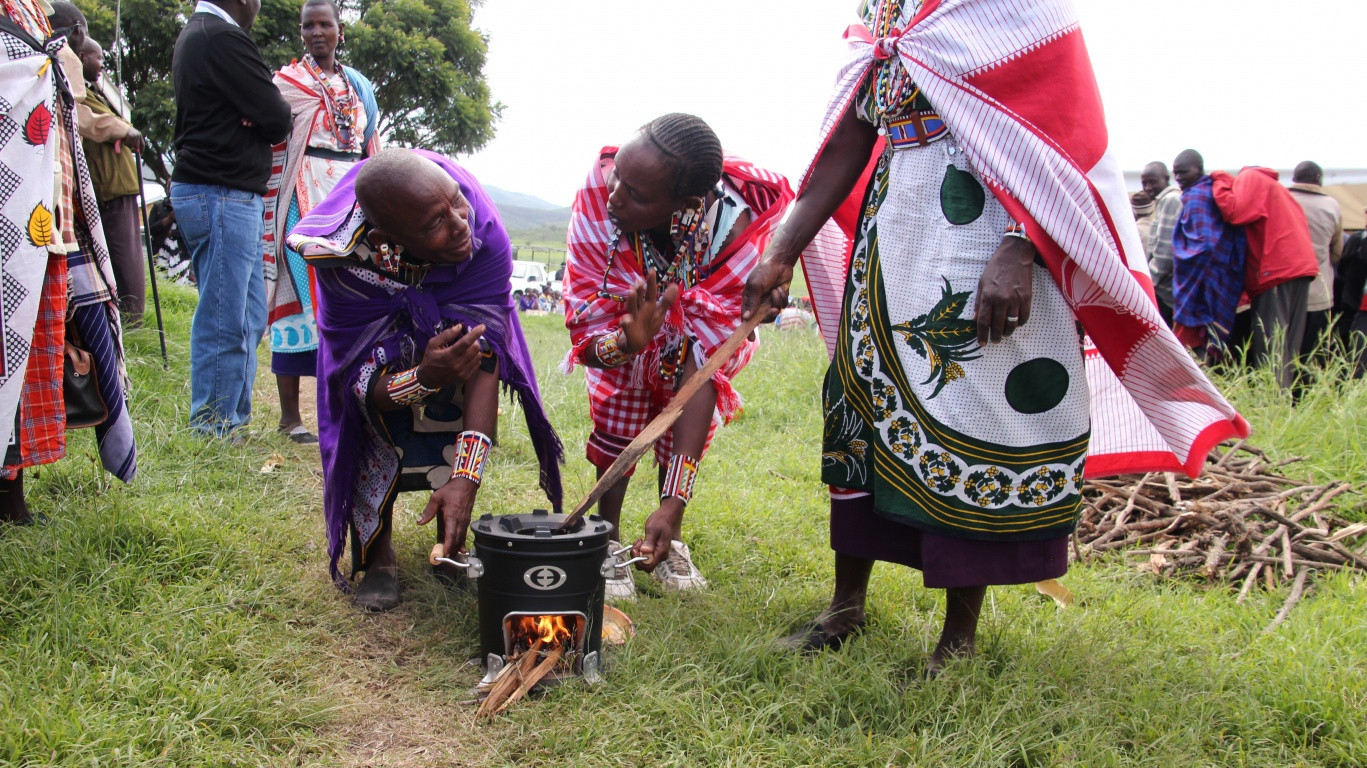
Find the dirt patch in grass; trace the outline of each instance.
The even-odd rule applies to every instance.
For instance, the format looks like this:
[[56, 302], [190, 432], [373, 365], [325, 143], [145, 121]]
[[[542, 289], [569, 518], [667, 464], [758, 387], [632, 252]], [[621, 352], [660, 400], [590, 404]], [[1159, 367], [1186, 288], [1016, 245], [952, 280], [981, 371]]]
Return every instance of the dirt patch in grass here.
[[[437, 665], [465, 664], [464, 660], [437, 657], [446, 653], [429, 649], [439, 638], [417, 630], [415, 617], [406, 605], [384, 615], [349, 614], [338, 618], [330, 639], [333, 674], [324, 682], [324, 694], [337, 702], [338, 712], [320, 734], [323, 743], [334, 745], [336, 758], [328, 764], [360, 768], [404, 768], [435, 765], [482, 766], [499, 764], [498, 737], [503, 728], [497, 723], [476, 723], [474, 706], [464, 703], [478, 673], [473, 668], [451, 676], [469, 681], [449, 690], [437, 690], [420, 676]], [[343, 610], [356, 611], [347, 604]]]

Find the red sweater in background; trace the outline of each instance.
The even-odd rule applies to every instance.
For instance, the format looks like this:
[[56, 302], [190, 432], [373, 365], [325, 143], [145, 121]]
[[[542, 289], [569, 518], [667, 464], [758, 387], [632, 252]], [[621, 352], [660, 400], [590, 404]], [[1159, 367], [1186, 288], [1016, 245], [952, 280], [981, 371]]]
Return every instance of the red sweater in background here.
[[1303, 210], [1279, 182], [1277, 172], [1268, 168], [1250, 166], [1243, 168], [1236, 177], [1222, 171], [1212, 171], [1214, 200], [1228, 224], [1244, 226], [1248, 244], [1245, 272], [1245, 293], [1252, 298], [1286, 281], [1302, 277], [1315, 277], [1318, 273], [1318, 262]]

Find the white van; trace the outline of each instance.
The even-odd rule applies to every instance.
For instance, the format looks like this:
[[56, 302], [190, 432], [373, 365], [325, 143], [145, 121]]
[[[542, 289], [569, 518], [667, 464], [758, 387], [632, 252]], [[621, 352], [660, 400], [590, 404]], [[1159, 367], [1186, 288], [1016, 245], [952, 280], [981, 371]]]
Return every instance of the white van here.
[[530, 288], [542, 289], [546, 284], [550, 282], [546, 265], [539, 262], [515, 260], [512, 267], [511, 282], [511, 292], [524, 291]]

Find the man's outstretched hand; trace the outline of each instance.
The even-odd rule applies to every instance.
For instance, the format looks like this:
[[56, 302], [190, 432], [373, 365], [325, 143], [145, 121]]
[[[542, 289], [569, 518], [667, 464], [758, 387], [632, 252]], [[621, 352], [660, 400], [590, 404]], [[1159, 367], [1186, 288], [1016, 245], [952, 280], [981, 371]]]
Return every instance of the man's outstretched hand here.
[[623, 351], [630, 355], [638, 354], [647, 347], [663, 325], [668, 312], [678, 298], [678, 284], [671, 284], [663, 292], [659, 291], [656, 273], [653, 269], [648, 272], [644, 282], [639, 281], [627, 295], [627, 311], [620, 321], [620, 326], [625, 336], [626, 347]]

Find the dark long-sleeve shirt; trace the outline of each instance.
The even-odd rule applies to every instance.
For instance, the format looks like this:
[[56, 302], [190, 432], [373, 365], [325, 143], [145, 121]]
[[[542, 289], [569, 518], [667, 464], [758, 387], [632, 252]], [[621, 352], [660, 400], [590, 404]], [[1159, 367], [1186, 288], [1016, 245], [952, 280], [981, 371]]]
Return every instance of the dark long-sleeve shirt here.
[[287, 138], [291, 125], [291, 111], [272, 81], [272, 75], [253, 40], [243, 30], [211, 13], [193, 13], [176, 41], [172, 67], [177, 108], [174, 144], [177, 158], [171, 180], [178, 182], [220, 185], [265, 194], [270, 173], [271, 145]]

